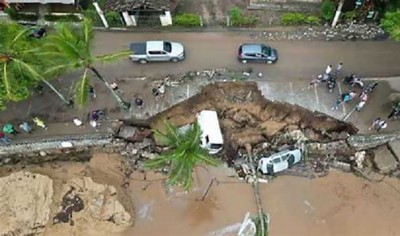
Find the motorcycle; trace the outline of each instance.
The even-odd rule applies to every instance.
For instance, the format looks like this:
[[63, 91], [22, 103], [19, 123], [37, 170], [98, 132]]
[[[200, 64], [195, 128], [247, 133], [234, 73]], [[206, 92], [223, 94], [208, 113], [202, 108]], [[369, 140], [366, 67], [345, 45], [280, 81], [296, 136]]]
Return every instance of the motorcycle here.
[[[379, 83], [376, 82], [369, 84], [360, 95], [361, 100], [356, 106], [356, 111], [360, 111], [364, 105], [365, 105], [370, 93], [375, 89], [378, 84]], [[364, 94], [365, 96], [362, 95]]]
[[31, 34], [29, 34], [29, 37], [38, 39], [43, 38], [46, 34], [46, 29], [41, 27], [42, 28], [35, 28], [33, 29]]
[[393, 106], [392, 105], [392, 110], [388, 116], [388, 119], [396, 119], [400, 118], [400, 102], [398, 102], [398, 103]]
[[361, 79], [356, 76], [355, 74], [351, 74], [350, 76], [347, 76], [343, 79], [343, 83], [351, 86], [352, 87], [358, 86], [359, 87], [362, 89], [364, 86], [364, 84]]
[[330, 75], [328, 80], [327, 81], [327, 86], [329, 93], [332, 93], [336, 86], [336, 77], [334, 75]]

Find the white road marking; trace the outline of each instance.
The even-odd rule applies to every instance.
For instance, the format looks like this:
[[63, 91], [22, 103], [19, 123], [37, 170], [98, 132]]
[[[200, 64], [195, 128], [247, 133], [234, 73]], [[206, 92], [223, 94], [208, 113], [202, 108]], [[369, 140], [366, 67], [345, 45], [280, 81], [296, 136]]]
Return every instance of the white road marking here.
[[318, 109], [319, 107], [319, 99], [317, 89], [315, 85], [314, 87], [315, 96], [317, 107]]
[[[342, 106], [343, 116], [347, 115], [346, 114], [346, 112], [345, 103], [342, 103]], [[340, 96], [339, 94], [340, 97], [342, 93], [342, 92], [340, 83], [337, 83]]]

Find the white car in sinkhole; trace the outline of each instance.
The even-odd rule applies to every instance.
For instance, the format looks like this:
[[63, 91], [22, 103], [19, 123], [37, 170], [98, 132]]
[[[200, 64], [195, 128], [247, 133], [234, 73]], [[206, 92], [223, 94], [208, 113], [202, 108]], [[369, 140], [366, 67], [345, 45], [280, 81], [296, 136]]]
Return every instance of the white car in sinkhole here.
[[266, 157], [262, 156], [260, 160], [259, 159], [258, 170], [263, 174], [274, 174], [285, 170], [292, 167], [296, 163], [300, 162], [302, 156], [302, 152], [301, 149], [294, 149], [292, 150], [285, 150], [271, 155]]

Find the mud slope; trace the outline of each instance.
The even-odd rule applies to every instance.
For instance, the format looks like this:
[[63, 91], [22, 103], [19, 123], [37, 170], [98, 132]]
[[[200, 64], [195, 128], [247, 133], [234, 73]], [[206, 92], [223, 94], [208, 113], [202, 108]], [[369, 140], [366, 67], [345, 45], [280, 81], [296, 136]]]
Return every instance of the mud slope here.
[[242, 82], [231, 82], [227, 83], [215, 83], [205, 86], [200, 93], [181, 103], [176, 105], [152, 118], [151, 123], [152, 128], [162, 130], [164, 126], [164, 120], [169, 121], [172, 125], [181, 126], [195, 121], [196, 114], [200, 111], [205, 109], [217, 111], [220, 119], [220, 123], [224, 134], [225, 139], [239, 146], [242, 146], [247, 143], [252, 145], [264, 142], [273, 139], [276, 135], [295, 130], [302, 130], [310, 141], [327, 142], [346, 138], [349, 135], [355, 134], [358, 130], [354, 125], [341, 121], [322, 113], [308, 110], [300, 106], [269, 100], [263, 97], [258, 88], [256, 83]]

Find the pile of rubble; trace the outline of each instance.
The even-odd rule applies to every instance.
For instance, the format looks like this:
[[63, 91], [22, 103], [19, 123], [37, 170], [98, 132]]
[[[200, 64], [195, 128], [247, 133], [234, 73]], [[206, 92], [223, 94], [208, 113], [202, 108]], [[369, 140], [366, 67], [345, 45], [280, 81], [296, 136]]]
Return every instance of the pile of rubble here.
[[387, 34], [384, 31], [378, 24], [374, 23], [364, 23], [349, 22], [340, 24], [333, 28], [327, 25], [323, 26], [319, 26], [299, 27], [294, 30], [290, 31], [264, 32], [251, 34], [251, 37], [256, 38], [254, 39], [261, 38], [271, 41], [292, 40], [315, 40], [338, 41], [345, 41], [349, 40], [353, 41], [358, 40], [383, 40], [388, 38]]

